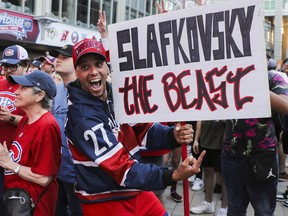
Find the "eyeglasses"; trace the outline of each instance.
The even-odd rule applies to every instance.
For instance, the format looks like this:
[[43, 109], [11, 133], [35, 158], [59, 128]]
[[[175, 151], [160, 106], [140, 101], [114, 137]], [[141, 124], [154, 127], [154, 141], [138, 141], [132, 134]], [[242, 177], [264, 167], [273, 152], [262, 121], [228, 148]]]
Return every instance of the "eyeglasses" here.
[[6, 71], [10, 68], [11, 71], [14, 72], [18, 69], [19, 65], [17, 64], [14, 65], [10, 64], [2, 64], [1, 66], [4, 71]]

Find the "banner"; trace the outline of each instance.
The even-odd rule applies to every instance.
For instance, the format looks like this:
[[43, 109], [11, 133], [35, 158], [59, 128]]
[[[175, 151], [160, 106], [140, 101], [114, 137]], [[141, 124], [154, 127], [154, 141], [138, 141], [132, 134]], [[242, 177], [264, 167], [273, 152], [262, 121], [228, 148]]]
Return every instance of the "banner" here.
[[75, 44], [79, 41], [85, 38], [93, 38], [99, 40], [100, 38], [100, 33], [95, 30], [87, 28], [82, 28], [63, 23], [59, 23], [60, 20], [56, 22], [49, 21], [49, 17], [43, 17], [44, 21], [34, 16], [0, 9], [0, 39], [12, 41], [16, 41], [25, 42], [42, 45], [49, 46], [55, 46], [62, 47], [68, 44]]
[[39, 29], [37, 21], [33, 20], [33, 16], [19, 13], [0, 9], [0, 39], [20, 41], [26, 42], [30, 42], [34, 43], [39, 33]]
[[267, 66], [265, 50], [263, 20], [261, 0], [245, 0], [215, 4], [175, 11], [170, 11], [166, 13], [114, 24], [108, 26], [112, 75], [112, 81], [116, 119], [122, 123], [157, 122], [249, 118], [267, 117], [271, 115], [269, 93]]

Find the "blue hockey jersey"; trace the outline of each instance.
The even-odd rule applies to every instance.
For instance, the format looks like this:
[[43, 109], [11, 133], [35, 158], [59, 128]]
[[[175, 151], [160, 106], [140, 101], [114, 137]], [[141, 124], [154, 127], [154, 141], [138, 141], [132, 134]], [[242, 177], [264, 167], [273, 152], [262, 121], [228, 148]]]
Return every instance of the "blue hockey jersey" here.
[[163, 189], [167, 186], [172, 184], [172, 171], [166, 168], [148, 164], [137, 163], [140, 157], [139, 148], [141, 146], [151, 150], [168, 149], [172, 149], [178, 146], [173, 135], [173, 127], [165, 126], [159, 123], [136, 124], [132, 125], [126, 124], [119, 125], [114, 119], [111, 88], [107, 83], [108, 95], [108, 100], [104, 101], [87, 93], [81, 89], [79, 81], [77, 80], [67, 85], [69, 98], [68, 107], [67, 120], [65, 132], [69, 140], [69, 147], [72, 153], [76, 172], [76, 192], [79, 198], [82, 202], [89, 203], [101, 202], [110, 200], [125, 199], [136, 195], [143, 190], [156, 190]]

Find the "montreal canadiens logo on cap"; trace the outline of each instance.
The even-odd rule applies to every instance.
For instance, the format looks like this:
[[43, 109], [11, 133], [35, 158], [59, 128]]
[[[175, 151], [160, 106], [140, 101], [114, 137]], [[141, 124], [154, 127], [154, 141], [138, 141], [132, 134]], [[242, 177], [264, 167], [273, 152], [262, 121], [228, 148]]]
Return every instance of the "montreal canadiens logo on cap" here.
[[8, 56], [13, 56], [14, 54], [14, 50], [12, 49], [7, 49], [6, 51], [5, 49], [5, 54], [3, 55]]

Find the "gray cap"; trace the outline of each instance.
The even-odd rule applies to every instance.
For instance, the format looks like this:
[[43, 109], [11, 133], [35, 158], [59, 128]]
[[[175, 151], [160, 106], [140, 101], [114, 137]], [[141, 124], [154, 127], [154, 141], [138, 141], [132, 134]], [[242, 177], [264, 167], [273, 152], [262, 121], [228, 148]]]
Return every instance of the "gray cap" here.
[[275, 70], [277, 66], [277, 62], [273, 59], [271, 57], [268, 61], [268, 70]]

